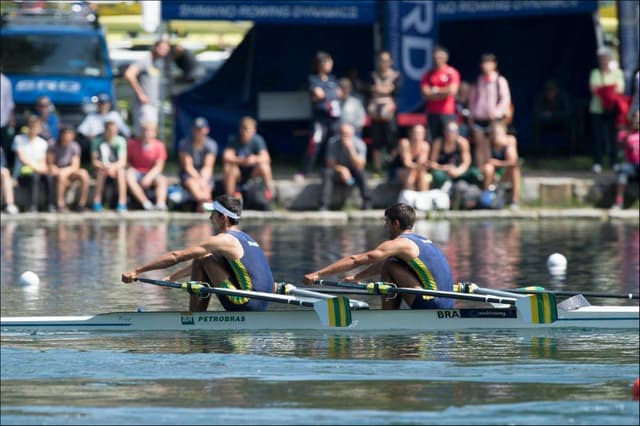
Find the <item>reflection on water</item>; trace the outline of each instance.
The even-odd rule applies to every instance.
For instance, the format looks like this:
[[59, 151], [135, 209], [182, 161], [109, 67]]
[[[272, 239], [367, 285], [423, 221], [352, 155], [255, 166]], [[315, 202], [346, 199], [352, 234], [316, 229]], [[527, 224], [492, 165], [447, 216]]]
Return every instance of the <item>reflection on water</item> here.
[[[120, 284], [120, 274], [136, 265], [145, 263], [166, 251], [196, 244], [213, 231], [207, 221], [191, 224], [168, 222], [113, 222], [86, 221], [77, 223], [37, 224], [9, 223], [2, 226], [1, 282], [2, 286], [2, 315], [42, 314], [46, 313], [71, 314], [137, 309], [184, 309], [187, 297], [179, 292], [140, 285]], [[473, 281], [487, 287], [504, 288], [520, 285], [541, 285], [554, 289], [637, 292], [639, 287], [639, 226], [632, 223], [604, 223], [589, 221], [475, 221], [464, 223], [444, 221], [421, 221], [416, 224], [416, 232], [429, 236], [442, 248], [451, 263], [455, 280]], [[381, 222], [354, 223], [349, 225], [320, 226], [283, 223], [248, 223], [243, 226], [264, 247], [277, 280], [299, 283], [303, 275], [343, 256], [372, 248], [385, 238]], [[553, 278], [546, 270], [546, 259], [553, 252], [563, 253], [568, 259], [567, 278]], [[41, 277], [40, 286], [17, 286], [19, 274], [31, 269]], [[148, 275], [160, 279], [166, 272], [156, 271]]]

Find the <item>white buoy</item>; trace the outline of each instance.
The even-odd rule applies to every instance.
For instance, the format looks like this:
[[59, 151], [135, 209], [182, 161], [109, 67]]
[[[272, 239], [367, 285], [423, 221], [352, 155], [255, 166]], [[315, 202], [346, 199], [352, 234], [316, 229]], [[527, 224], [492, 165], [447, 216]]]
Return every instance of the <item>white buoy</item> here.
[[547, 266], [548, 270], [551, 275], [562, 275], [566, 274], [567, 260], [565, 256], [559, 253], [552, 253], [548, 258], [547, 262]]
[[39, 285], [40, 281], [40, 280], [37, 274], [31, 271], [26, 271], [21, 274], [21, 275], [19, 279], [19, 284], [22, 286], [35, 286]]

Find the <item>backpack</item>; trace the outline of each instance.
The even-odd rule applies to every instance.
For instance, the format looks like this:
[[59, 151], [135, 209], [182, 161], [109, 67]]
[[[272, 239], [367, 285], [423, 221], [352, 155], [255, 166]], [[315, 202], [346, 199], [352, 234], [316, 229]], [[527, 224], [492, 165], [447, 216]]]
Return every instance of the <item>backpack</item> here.
[[265, 193], [266, 191], [266, 186], [263, 179], [258, 178], [254, 178], [247, 181], [242, 187], [243, 209], [267, 211], [272, 209], [271, 202], [267, 201]]

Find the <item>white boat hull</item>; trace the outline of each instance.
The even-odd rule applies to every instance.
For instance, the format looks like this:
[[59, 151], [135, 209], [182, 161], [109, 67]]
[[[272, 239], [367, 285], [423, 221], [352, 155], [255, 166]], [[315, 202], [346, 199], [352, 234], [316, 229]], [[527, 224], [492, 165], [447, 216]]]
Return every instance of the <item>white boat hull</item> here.
[[[4, 317], [0, 319], [1, 332], [60, 332], [83, 331], [129, 332], [160, 331], [188, 331], [193, 330], [216, 331], [249, 330], [278, 330], [282, 331], [328, 329], [320, 323], [315, 311], [299, 309], [262, 312], [132, 312], [111, 313], [88, 316], [70, 316]], [[352, 324], [346, 328], [332, 328], [336, 330], [370, 331], [377, 330], [429, 331], [491, 329], [639, 329], [640, 321], [638, 306], [616, 307], [589, 306], [569, 311], [558, 309], [558, 320], [550, 324], [531, 324], [518, 317], [514, 309], [492, 309], [410, 310], [387, 311], [375, 310], [352, 311]]]

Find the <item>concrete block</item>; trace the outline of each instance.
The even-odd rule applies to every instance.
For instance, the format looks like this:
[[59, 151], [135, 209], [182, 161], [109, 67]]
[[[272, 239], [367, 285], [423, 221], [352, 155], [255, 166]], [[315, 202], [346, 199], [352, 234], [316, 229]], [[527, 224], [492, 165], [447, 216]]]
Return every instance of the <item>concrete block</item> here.
[[563, 181], [561, 182], [542, 182], [539, 187], [540, 199], [541, 204], [545, 206], [566, 206], [571, 204], [573, 200], [573, 182], [569, 181]]

